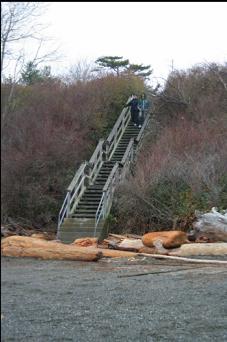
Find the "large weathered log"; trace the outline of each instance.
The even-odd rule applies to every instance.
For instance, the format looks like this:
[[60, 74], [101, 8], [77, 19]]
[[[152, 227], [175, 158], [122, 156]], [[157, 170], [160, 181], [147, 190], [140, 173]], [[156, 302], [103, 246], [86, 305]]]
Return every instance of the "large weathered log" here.
[[141, 239], [129, 239], [127, 238], [125, 239], [118, 244], [118, 248], [121, 248], [127, 250], [131, 249], [135, 251], [139, 251], [140, 248], [144, 247], [143, 242], [142, 243]]
[[105, 249], [101, 249], [102, 252], [104, 257], [110, 257], [114, 258], [119, 257], [117, 258], [126, 257], [132, 257], [143, 256], [150, 257], [156, 259], [162, 259], [180, 261], [191, 263], [211, 264], [223, 265], [227, 265], [227, 261], [217, 260], [213, 260], [197, 259], [187, 258], [179, 256], [165, 255], [156, 254], [138, 253], [122, 251], [117, 250]]
[[227, 255], [227, 243], [222, 242], [224, 243], [197, 243], [185, 244], [180, 247], [180, 248], [173, 249], [167, 253], [169, 254], [167, 255], [178, 256], [193, 256], [204, 255], [206, 256], [211, 255], [209, 256], [216, 255]]
[[193, 230], [189, 234], [189, 240], [199, 242], [205, 241], [209, 243], [212, 242], [227, 242], [227, 211], [218, 212], [214, 206], [209, 213], [202, 213], [196, 212], [197, 221], [193, 223]]
[[84, 261], [96, 261], [102, 257], [102, 252], [97, 249], [86, 248], [82, 247], [78, 247], [74, 245], [68, 245], [61, 243], [28, 237], [20, 236], [14, 236], [3, 239], [1, 246], [1, 251], [3, 256], [26, 257], [31, 257], [45, 259], [73, 260]]
[[150, 232], [143, 235], [142, 240], [143, 244], [147, 247], [155, 247], [155, 241], [160, 241], [160, 242], [164, 248], [175, 248], [181, 246], [182, 244], [189, 243], [189, 241], [185, 232], [179, 231], [162, 231], [158, 232]]
[[72, 244], [73, 245], [81, 247], [97, 247], [98, 243], [98, 238], [85, 237], [83, 238], [79, 238], [75, 240]]
[[121, 239], [125, 239], [125, 235], [122, 235], [109, 233], [109, 237], [111, 237], [121, 240]]
[[127, 257], [125, 258], [130, 257], [135, 257], [139, 254], [138, 253], [126, 251], [115, 250], [113, 249], [99, 249], [97, 250], [101, 250], [102, 253], [104, 257], [118, 258]]
[[[142, 246], [144, 247], [140, 248], [138, 252], [140, 253], [153, 254], [160, 254], [159, 250], [158, 252], [156, 248], [157, 247], [150, 247]], [[165, 253], [164, 254], [168, 254], [166, 253]], [[164, 253], [160, 253], [162, 254]]]
[[126, 234], [126, 237], [132, 239], [142, 239], [142, 235], [132, 234]]
[[121, 241], [117, 242], [114, 240], [110, 240], [106, 239], [104, 240], [108, 245], [110, 247], [113, 249], [117, 250], [126, 251], [138, 252], [141, 249], [139, 248], [145, 247], [140, 239], [129, 239], [125, 238], [124, 240], [119, 240]]
[[188, 262], [190, 263], [213, 264], [227, 265], [227, 261], [220, 260], [216, 260], [210, 259], [212, 260], [200, 259], [195, 259], [178, 256], [166, 255], [149, 254], [145, 253], [137, 253], [137, 255], [151, 257], [151, 258], [160, 259], [174, 260]]

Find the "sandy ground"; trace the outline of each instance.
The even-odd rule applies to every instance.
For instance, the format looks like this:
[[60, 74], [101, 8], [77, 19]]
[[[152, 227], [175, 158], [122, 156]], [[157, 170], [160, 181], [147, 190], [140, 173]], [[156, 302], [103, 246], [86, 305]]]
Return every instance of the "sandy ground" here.
[[98, 262], [52, 261], [45, 261], [27, 258], [16, 258], [2, 257], [2, 274], [1, 309], [2, 341], [24, 341], [28, 342], [37, 341], [43, 342], [50, 341], [103, 342], [128, 341], [132, 342], [181, 341], [203, 342], [207, 341], [218, 342], [227, 341], [227, 266], [206, 266], [146, 259], [102, 259]]

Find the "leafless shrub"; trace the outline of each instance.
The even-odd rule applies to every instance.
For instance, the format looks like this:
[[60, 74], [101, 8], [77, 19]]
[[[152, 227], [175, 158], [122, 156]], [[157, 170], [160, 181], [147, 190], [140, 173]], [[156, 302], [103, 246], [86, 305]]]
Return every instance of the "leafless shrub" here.
[[[159, 116], [155, 116], [160, 123], [160, 128], [155, 142], [151, 139], [152, 131], [147, 136], [137, 160], [135, 175], [131, 177], [130, 181], [124, 184], [118, 192], [119, 201], [115, 205], [114, 211], [122, 230], [132, 231], [138, 233], [148, 230], [169, 229], [177, 227], [186, 230], [191, 226], [195, 217], [194, 213], [196, 209], [207, 210], [214, 206], [221, 208], [227, 207], [227, 157], [226, 153], [227, 141], [226, 90], [224, 84], [226, 80], [226, 66], [219, 67], [218, 72], [221, 76], [221, 81], [216, 73], [206, 66], [195, 68], [187, 72], [178, 72], [172, 73], [165, 89], [158, 99]], [[182, 105], [183, 100], [187, 104], [183, 109]]]
[[[17, 221], [18, 216], [27, 219], [35, 224], [43, 225], [54, 222], [56, 227], [56, 219], [65, 194], [66, 189], [81, 162], [89, 159], [95, 148], [97, 141], [107, 133], [112, 126], [131, 92], [143, 89], [143, 82], [135, 79], [129, 81], [119, 77], [109, 76], [105, 78], [71, 84], [66, 84], [57, 79], [51, 79], [28, 86], [16, 85], [10, 115], [6, 116], [5, 124], [2, 133], [2, 222], [7, 222], [9, 217]], [[8, 96], [9, 89], [7, 84], [3, 85], [2, 99]]]

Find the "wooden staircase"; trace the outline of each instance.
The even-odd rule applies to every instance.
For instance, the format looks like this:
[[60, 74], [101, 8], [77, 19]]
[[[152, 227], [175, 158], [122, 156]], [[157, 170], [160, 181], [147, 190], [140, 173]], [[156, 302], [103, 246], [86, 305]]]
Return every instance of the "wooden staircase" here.
[[89, 162], [83, 163], [77, 172], [67, 191], [66, 197], [59, 214], [58, 232], [57, 236], [63, 243], [71, 243], [77, 238], [89, 236], [94, 236], [99, 237], [101, 233], [105, 219], [110, 212], [114, 192], [116, 185], [125, 178], [125, 176], [129, 171], [129, 167], [134, 158], [145, 129], [149, 120], [149, 115], [146, 116], [143, 126], [139, 129], [138, 127], [134, 127], [130, 120], [130, 112], [128, 108], [123, 110], [106, 141], [100, 140], [94, 153]]

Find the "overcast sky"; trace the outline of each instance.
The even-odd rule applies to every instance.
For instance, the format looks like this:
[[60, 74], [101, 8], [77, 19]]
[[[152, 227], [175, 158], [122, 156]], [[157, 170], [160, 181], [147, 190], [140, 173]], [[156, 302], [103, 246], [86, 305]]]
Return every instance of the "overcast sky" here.
[[154, 71], [154, 76], [166, 78], [173, 64], [174, 68], [185, 69], [195, 64], [206, 62], [215, 62], [222, 63], [227, 60], [227, 3], [217, 2], [142, 2], [54, 2], [48, 4], [48, 9], [41, 21], [49, 23], [48, 33], [55, 38], [56, 43], [60, 45], [60, 50], [63, 55], [60, 61], [51, 64], [53, 73], [62, 72], [78, 61], [85, 59], [92, 61], [103, 55], [117, 55], [129, 59], [131, 63], [150, 64]]

